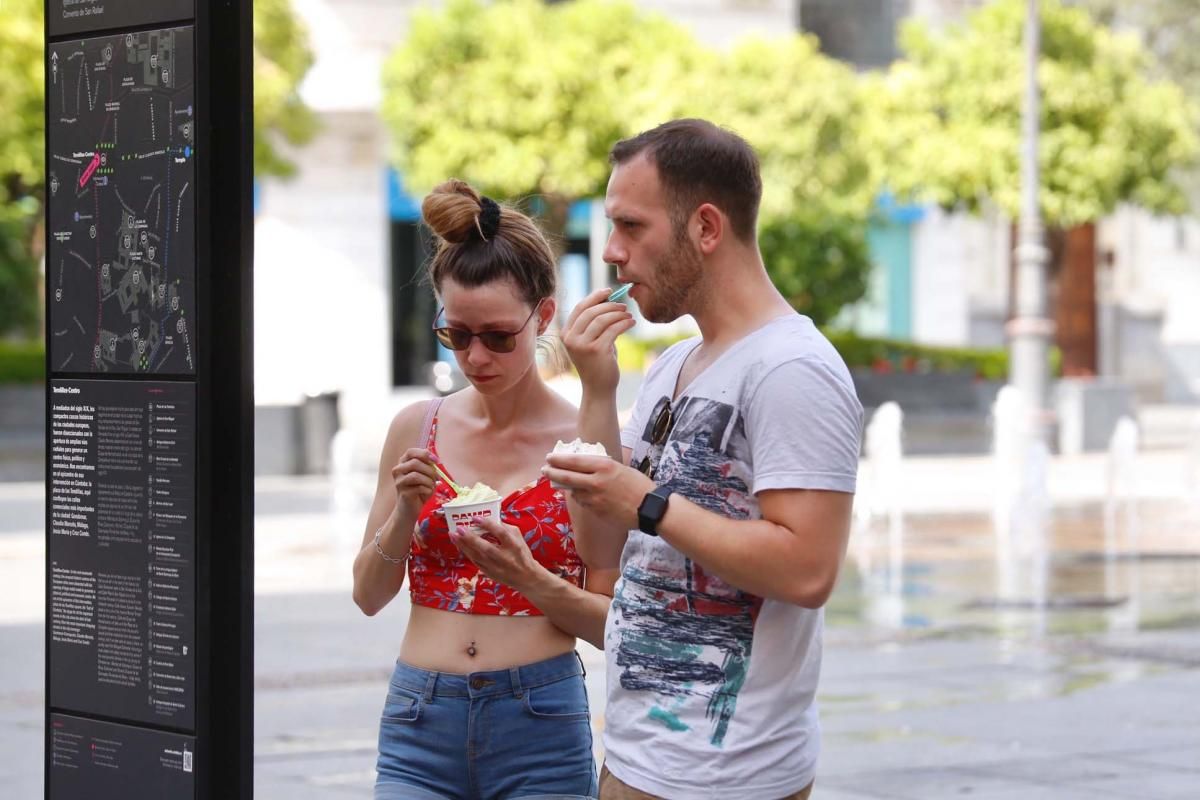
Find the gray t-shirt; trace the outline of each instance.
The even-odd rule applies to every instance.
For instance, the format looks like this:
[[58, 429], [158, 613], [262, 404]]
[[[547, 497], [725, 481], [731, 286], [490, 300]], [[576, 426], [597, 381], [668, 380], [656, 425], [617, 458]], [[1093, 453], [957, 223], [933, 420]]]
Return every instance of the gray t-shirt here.
[[[823, 612], [754, 596], [726, 584], [658, 538], [630, 531], [605, 635], [608, 689], [604, 739], [606, 764], [617, 778], [637, 788], [668, 799], [786, 796], [803, 788], [813, 779], [819, 747], [819, 729], [814, 699], [819, 675]], [[854, 493], [862, 427], [862, 410], [843, 360], [807, 317], [792, 313], [775, 319], [736, 343], [691, 382], [671, 405], [676, 421], [663, 446], [651, 447], [654, 422], [673, 394], [680, 368], [700, 339], [685, 340], [664, 353], [648, 372], [631, 419], [622, 432], [622, 445], [631, 449], [634, 466], [648, 455], [656, 465], [655, 482], [732, 521], [761, 518], [756, 492], [772, 489], [815, 489]]]

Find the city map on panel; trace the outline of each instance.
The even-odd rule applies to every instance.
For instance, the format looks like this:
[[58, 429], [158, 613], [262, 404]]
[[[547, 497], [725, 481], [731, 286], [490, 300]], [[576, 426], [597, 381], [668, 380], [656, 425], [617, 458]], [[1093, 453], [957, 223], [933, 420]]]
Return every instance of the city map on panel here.
[[114, 372], [194, 375], [195, 371], [195, 123], [192, 30], [191, 26], [54, 43], [47, 50], [48, 155], [47, 168], [49, 242], [46, 266], [52, 369], [58, 372]]

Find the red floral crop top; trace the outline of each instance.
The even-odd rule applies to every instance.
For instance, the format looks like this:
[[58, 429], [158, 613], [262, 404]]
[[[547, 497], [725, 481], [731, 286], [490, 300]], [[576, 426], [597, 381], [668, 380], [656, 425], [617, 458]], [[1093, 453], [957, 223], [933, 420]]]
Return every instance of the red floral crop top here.
[[[465, 613], [522, 616], [538, 616], [542, 613], [521, 593], [486, 576], [451, 541], [441, 506], [455, 496], [444, 481], [439, 480], [417, 519], [408, 566], [410, 593], [412, 604]], [[501, 521], [520, 529], [536, 561], [551, 572], [578, 586], [583, 586], [583, 565], [574, 546], [572, 527], [563, 493], [551, 487], [544, 476], [504, 497], [501, 502]], [[432, 421], [426, 447], [436, 455], [437, 416]], [[442, 468], [454, 479], [450, 469], [443, 463]]]

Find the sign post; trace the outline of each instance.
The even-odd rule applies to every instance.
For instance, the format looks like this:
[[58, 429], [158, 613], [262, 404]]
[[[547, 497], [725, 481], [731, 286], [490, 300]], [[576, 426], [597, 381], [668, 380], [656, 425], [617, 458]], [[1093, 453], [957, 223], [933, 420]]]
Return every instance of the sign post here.
[[46, 349], [47, 355], [45, 796], [48, 800], [252, 797], [253, 508], [252, 273], [252, 4], [181, 0], [46, 0]]

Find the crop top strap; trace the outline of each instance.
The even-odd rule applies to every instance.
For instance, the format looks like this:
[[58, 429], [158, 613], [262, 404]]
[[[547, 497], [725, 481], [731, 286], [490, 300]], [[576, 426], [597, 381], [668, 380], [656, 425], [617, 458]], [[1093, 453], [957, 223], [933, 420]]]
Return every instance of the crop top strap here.
[[435, 397], [429, 401], [423, 421], [417, 446], [425, 449], [429, 448], [432, 426], [443, 399], [442, 397]]

